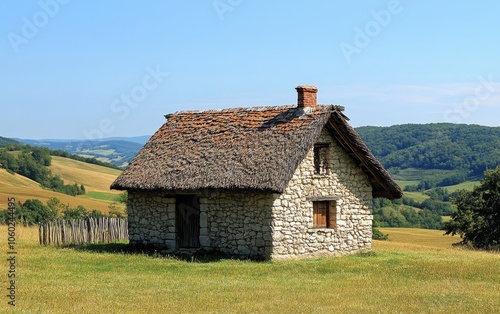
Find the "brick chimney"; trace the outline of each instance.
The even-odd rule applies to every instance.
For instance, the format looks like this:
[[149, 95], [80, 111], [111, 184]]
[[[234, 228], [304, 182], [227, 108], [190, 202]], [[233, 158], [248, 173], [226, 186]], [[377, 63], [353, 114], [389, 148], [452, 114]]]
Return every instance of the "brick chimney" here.
[[313, 86], [309, 85], [300, 85], [302, 86], [297, 86], [296, 89], [298, 93], [298, 107], [313, 107], [317, 105], [317, 88]]

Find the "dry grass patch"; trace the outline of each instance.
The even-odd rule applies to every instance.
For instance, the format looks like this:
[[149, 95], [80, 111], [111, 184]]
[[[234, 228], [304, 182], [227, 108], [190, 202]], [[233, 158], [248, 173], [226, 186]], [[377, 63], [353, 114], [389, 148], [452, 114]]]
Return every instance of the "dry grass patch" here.
[[394, 245], [405, 246], [412, 250], [417, 250], [422, 249], [426, 250], [439, 249], [452, 249], [452, 245], [460, 241], [460, 237], [444, 236], [444, 231], [413, 228], [379, 228], [382, 233], [390, 235], [388, 241], [375, 241], [375, 247], [380, 248], [388, 247], [389, 248], [394, 248]]
[[59, 174], [66, 184], [72, 184], [76, 182], [78, 185], [83, 184], [88, 191], [93, 191], [113, 193], [119, 194], [121, 191], [111, 191], [109, 187], [122, 171], [119, 170], [82, 162], [62, 157], [52, 156], [52, 164], [49, 168], [53, 174]]
[[40, 186], [40, 184], [30, 179], [15, 173], [10, 173], [5, 169], [1, 169], [0, 167], [0, 188], [4, 189], [3, 188], [15, 186], [31, 188], [36, 188]]

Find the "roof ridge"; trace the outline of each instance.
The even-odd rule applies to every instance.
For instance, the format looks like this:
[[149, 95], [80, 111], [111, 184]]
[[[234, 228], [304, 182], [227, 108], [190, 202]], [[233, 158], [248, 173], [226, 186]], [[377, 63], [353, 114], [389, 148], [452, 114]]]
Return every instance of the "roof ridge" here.
[[[266, 106], [239, 107], [219, 109], [192, 110], [178, 111], [164, 115], [167, 119], [175, 115], [183, 115], [202, 114], [225, 113], [250, 112], [267, 111], [272, 110], [295, 109], [303, 109], [294, 104], [292, 105]], [[320, 109], [326, 111], [329, 109], [334, 109], [331, 111], [343, 111], [344, 107], [340, 105], [330, 104], [319, 104], [315, 107], [310, 107], [312, 112], [317, 110], [315, 109]]]

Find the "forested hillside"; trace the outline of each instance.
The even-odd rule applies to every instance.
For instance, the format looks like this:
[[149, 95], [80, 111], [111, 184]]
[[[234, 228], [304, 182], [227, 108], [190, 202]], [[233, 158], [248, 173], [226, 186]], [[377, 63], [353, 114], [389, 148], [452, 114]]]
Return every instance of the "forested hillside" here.
[[21, 144], [19, 142], [12, 139], [7, 138], [3, 137], [0, 136], [0, 147], [6, 147], [10, 145], [17, 145]]
[[369, 126], [356, 128], [356, 130], [374, 154], [386, 168], [395, 168], [404, 169], [409, 168], [455, 170], [459, 170], [467, 179], [476, 176], [481, 176], [486, 169], [493, 168], [500, 164], [500, 127], [490, 127], [475, 125], [470, 125], [443, 123], [437, 124], [414, 124], [398, 125], [387, 127], [375, 127]]
[[438, 124], [415, 124], [399, 125], [388, 127], [361, 127], [356, 129], [367, 145], [398, 182], [404, 190], [405, 194], [402, 199], [390, 202], [386, 200], [376, 199], [373, 204], [374, 226], [407, 227], [413, 227], [439, 229], [443, 227], [441, 216], [448, 216], [456, 210], [449, 201], [456, 196], [454, 185], [460, 184], [465, 187], [465, 181], [472, 183], [482, 177], [484, 170], [494, 168], [500, 164], [500, 128], [474, 125], [461, 125], [445, 123]]

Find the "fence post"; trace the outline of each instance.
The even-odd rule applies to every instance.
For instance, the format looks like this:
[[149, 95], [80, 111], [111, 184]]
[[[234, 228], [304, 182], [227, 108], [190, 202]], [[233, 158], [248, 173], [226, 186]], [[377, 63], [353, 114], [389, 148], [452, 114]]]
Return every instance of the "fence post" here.
[[117, 240], [126, 240], [128, 237], [128, 224], [127, 219], [121, 218], [113, 218], [109, 217], [93, 218], [89, 217], [85, 219], [52, 221], [52, 222], [39, 223], [39, 239], [40, 245], [50, 245], [65, 246], [71, 244], [82, 244], [105, 243], [110, 243]]

